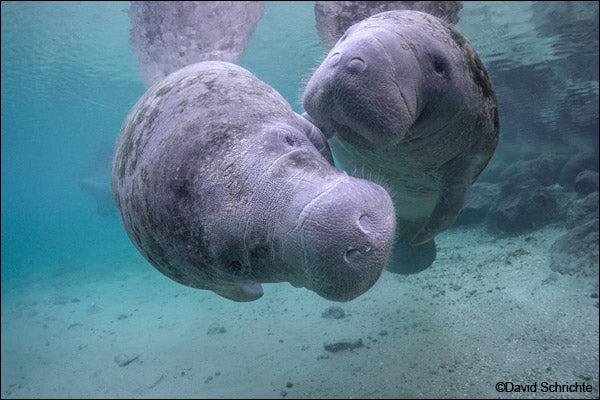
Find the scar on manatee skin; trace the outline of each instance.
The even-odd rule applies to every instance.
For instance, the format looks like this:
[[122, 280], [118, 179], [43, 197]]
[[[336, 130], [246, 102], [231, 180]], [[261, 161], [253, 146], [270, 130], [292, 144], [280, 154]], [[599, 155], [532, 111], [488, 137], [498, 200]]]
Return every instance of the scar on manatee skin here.
[[446, 24], [446, 26], [450, 34], [450, 36], [458, 46], [462, 49], [464, 45], [466, 42], [465, 38], [455, 29], [452, 27]]
[[155, 97], [161, 97], [163, 96], [173, 89], [173, 86], [166, 86], [166, 85], [158, 89], [158, 90], [154, 96]]
[[475, 55], [475, 56], [470, 59], [469, 66], [472, 77], [474, 81], [480, 88], [484, 97], [490, 98], [494, 93], [491, 82], [479, 57]]

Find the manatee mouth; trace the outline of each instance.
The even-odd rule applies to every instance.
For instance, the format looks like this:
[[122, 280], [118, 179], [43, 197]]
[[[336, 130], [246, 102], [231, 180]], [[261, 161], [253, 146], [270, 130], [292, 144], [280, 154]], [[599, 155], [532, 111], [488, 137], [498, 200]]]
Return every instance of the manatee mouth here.
[[340, 137], [347, 142], [354, 145], [364, 148], [374, 149], [375, 145], [371, 141], [348, 126], [340, 123], [330, 118], [329, 123]]
[[361, 134], [347, 125], [338, 122], [333, 119], [329, 119], [328, 123], [333, 128], [340, 138], [347, 142], [360, 148], [372, 150], [376, 149], [383, 152], [394, 151], [399, 146], [409, 145], [417, 143], [424, 139], [421, 137], [415, 136], [411, 125], [403, 134], [398, 134], [390, 135], [389, 139], [379, 144], [372, 141], [365, 135]]
[[386, 151], [401, 145], [411, 144], [422, 139], [415, 135], [414, 127], [419, 121], [423, 115], [423, 108], [416, 106], [410, 109], [408, 99], [399, 89], [400, 95], [389, 101], [397, 105], [384, 113], [365, 104], [361, 105], [352, 103], [355, 110], [347, 108], [349, 104], [334, 102], [325, 123], [330, 125], [343, 140], [358, 147]]

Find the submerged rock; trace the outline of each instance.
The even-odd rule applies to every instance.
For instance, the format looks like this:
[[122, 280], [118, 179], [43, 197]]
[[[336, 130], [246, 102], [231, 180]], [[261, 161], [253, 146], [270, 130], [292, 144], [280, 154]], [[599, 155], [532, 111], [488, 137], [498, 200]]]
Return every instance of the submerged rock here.
[[551, 247], [551, 261], [550, 268], [554, 271], [562, 274], [588, 276], [593, 276], [598, 277], [599, 263], [599, 220], [596, 219], [572, 229], [563, 236], [559, 237]]
[[467, 201], [454, 224], [457, 225], [465, 225], [478, 223], [484, 221], [489, 210], [500, 194], [500, 185], [492, 183], [482, 182], [478, 182], [473, 185]]
[[121, 367], [124, 367], [139, 359], [140, 355], [141, 354], [134, 353], [130, 353], [132, 354], [122, 354], [115, 356], [114, 360], [117, 365]]
[[221, 334], [226, 333], [226, 328], [221, 326], [212, 326], [207, 329], [207, 335], [212, 336], [217, 334]]
[[324, 343], [324, 347], [326, 351], [334, 353], [345, 350], [353, 350], [364, 346], [362, 339], [346, 339], [334, 342]]
[[321, 315], [322, 318], [331, 319], [340, 319], [344, 318], [346, 314], [345, 314], [344, 310], [340, 307], [334, 306], [327, 308]]
[[504, 181], [515, 175], [518, 175], [525, 172], [537, 180], [541, 185], [546, 186], [554, 184], [559, 181], [561, 171], [566, 162], [565, 157], [555, 156], [551, 157], [546, 155], [530, 160], [519, 160], [508, 167], [501, 173], [501, 181]]
[[585, 195], [593, 192], [597, 192], [599, 188], [599, 173], [589, 170], [585, 170], [578, 174], [575, 180], [575, 191], [580, 194]]
[[488, 224], [495, 228], [505, 232], [519, 232], [535, 228], [539, 228], [555, 220], [559, 215], [559, 206], [554, 193], [546, 188], [540, 187], [535, 187], [528, 190], [519, 191], [515, 193], [510, 190], [508, 193], [503, 190], [501, 196], [493, 209], [489, 212]]
[[561, 171], [559, 182], [564, 185], [567, 185], [572, 188], [578, 175], [585, 170], [589, 170], [598, 172], [598, 154], [579, 154], [572, 157], [564, 166]]
[[567, 211], [567, 222], [566, 224], [568, 228], [572, 228], [590, 221], [599, 218], [599, 192], [595, 191], [582, 198], [573, 201]]

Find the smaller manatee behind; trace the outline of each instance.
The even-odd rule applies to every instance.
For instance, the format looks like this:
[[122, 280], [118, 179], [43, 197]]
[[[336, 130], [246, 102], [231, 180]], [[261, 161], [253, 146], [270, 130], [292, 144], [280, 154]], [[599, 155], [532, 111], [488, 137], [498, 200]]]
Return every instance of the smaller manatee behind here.
[[112, 187], [118, 210], [130, 239], [151, 264], [168, 277], [184, 285], [209, 290], [234, 301], [251, 301], [263, 296], [261, 283], [286, 281], [297, 287], [305, 287], [330, 300], [348, 301], [364, 293], [376, 282], [387, 262], [395, 233], [395, 215], [391, 198], [383, 188], [371, 182], [351, 177], [331, 164], [331, 155], [320, 130], [292, 111], [288, 103], [272, 88], [241, 67], [225, 62], [208, 61], [188, 66], [170, 75], [147, 91], [127, 116], [117, 141], [112, 162]]
[[131, 22], [130, 41], [140, 66], [140, 71], [147, 88], [176, 70], [193, 63], [210, 60], [234, 62], [241, 58], [263, 13], [264, 1], [132, 1], [128, 13]]
[[459, 19], [458, 13], [463, 7], [460, 1], [353, 1], [317, 1], [315, 5], [315, 10], [316, 24], [319, 35], [326, 48], [330, 50], [349, 27], [358, 22], [371, 16], [382, 12], [396, 10], [412, 10], [424, 12], [435, 16], [453, 25], [457, 23]]

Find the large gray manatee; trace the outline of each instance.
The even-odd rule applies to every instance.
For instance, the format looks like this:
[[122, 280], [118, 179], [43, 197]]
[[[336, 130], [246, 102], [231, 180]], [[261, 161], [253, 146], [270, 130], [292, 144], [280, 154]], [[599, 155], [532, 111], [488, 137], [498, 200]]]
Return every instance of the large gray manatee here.
[[495, 91], [482, 62], [467, 40], [452, 26], [431, 15], [416, 11], [390, 11], [374, 15], [350, 27], [340, 39], [308, 82], [303, 98], [303, 104], [308, 116], [327, 136], [334, 156], [343, 169], [367, 172], [385, 182], [394, 199], [396, 210], [398, 238], [393, 250], [389, 269], [394, 272], [405, 273], [417, 272], [429, 266], [435, 259], [436, 252], [433, 238], [452, 224], [466, 201], [470, 188], [490, 159], [496, 147], [499, 134], [499, 123]]
[[[394, 238], [395, 218], [392, 200], [383, 188], [371, 182], [351, 177], [331, 164], [326, 157], [328, 148], [319, 142], [320, 131], [292, 110], [287, 102], [272, 88], [241, 67], [226, 62], [208, 61], [191, 65], [173, 73], [149, 89], [129, 112], [118, 137], [111, 166], [113, 194], [125, 228], [131, 240], [148, 261], [161, 272], [181, 284], [209, 290], [234, 301], [252, 301], [263, 295], [260, 283], [287, 281], [297, 287], [305, 287], [330, 300], [348, 301], [367, 291], [377, 280], [386, 264]], [[322, 148], [322, 155], [309, 138]]]

